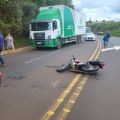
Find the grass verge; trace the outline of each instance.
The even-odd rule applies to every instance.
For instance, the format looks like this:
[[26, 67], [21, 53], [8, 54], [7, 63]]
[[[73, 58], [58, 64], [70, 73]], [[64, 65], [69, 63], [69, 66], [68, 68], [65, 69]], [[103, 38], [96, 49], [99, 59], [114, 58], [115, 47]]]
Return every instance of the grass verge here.
[[[31, 43], [29, 38], [21, 37], [19, 38], [14, 38], [14, 43], [15, 49], [23, 47], [31, 46]], [[7, 47], [7, 42], [5, 40], [5, 47], [4, 45], [6, 51]]]

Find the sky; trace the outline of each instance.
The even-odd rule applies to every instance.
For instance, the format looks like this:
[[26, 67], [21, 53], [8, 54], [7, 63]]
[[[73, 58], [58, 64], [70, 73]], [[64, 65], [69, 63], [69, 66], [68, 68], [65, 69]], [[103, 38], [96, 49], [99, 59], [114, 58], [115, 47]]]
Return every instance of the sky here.
[[72, 0], [73, 6], [74, 4], [75, 9], [85, 14], [86, 14], [86, 19], [88, 20], [92, 19], [90, 20], [95, 21], [97, 20], [100, 21], [104, 20], [108, 21], [111, 20], [120, 21], [120, 0]]

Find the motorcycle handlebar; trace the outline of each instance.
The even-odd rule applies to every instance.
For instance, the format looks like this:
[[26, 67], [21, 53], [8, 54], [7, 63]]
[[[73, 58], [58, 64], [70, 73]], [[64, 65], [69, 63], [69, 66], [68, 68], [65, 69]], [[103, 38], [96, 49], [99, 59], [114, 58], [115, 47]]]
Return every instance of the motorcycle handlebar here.
[[73, 54], [72, 57], [74, 61], [76, 58]]

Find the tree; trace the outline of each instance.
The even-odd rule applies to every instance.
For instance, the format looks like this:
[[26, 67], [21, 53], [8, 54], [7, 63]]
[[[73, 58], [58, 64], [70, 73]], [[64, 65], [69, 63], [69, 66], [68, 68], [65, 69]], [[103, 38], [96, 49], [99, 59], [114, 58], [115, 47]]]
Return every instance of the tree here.
[[120, 22], [112, 21], [106, 21], [98, 22], [98, 21], [94, 24], [92, 24], [92, 31], [96, 33], [100, 31], [105, 32], [106, 31], [110, 31], [112, 35], [119, 36], [120, 36], [119, 33], [120, 35]]
[[71, 0], [54, 0], [56, 1], [50, 0], [18, 0], [20, 1], [16, 0], [0, 0], [0, 31], [4, 32], [5, 33], [9, 32], [10, 31], [16, 35], [22, 35], [20, 34], [25, 33], [25, 35], [28, 31], [28, 25], [31, 19], [35, 18], [35, 15], [36, 17], [38, 10], [39, 12], [39, 7], [44, 6], [53, 5], [57, 5], [62, 4], [69, 5], [71, 4]]

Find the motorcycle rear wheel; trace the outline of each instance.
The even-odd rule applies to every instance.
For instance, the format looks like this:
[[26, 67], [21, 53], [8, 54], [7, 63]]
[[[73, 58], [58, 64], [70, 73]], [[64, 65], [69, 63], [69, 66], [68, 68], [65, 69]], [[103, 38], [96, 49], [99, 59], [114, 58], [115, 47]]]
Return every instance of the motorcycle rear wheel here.
[[96, 74], [99, 69], [99, 66], [96, 65], [94, 66], [89, 65], [87, 66], [82, 67], [82, 71], [83, 71], [88, 74]]

